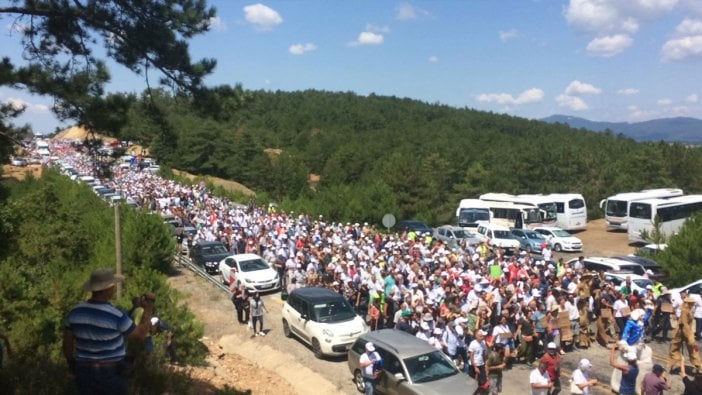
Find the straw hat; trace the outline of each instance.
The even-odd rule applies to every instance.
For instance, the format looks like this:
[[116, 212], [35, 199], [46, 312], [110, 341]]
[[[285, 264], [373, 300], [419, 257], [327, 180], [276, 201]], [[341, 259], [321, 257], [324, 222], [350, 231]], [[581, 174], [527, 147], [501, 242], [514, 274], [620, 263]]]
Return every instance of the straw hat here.
[[119, 275], [115, 275], [111, 269], [97, 269], [91, 273], [90, 279], [85, 283], [84, 283], [82, 287], [84, 291], [95, 292], [107, 289], [123, 281], [125, 276]]

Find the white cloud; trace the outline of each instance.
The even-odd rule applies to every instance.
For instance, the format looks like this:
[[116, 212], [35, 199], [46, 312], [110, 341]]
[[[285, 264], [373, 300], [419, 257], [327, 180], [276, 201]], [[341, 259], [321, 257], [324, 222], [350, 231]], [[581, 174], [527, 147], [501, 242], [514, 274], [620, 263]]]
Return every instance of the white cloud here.
[[656, 112], [652, 111], [647, 111], [639, 109], [636, 105], [632, 105], [627, 108], [629, 111], [629, 117], [632, 119], [638, 120], [645, 119], [649, 119], [654, 118], [657, 114]]
[[590, 55], [601, 56], [614, 56], [630, 46], [633, 42], [632, 35], [640, 29], [641, 24], [659, 17], [671, 11], [677, 4], [679, 0], [570, 0], [568, 5], [564, 10], [565, 19], [575, 29], [592, 35], [596, 38], [589, 43], [587, 50]]
[[390, 32], [390, 28], [386, 25], [381, 26], [377, 26], [369, 23], [367, 23], [365, 29], [365, 31], [376, 33], [388, 33]]
[[413, 5], [405, 2], [397, 6], [395, 10], [395, 18], [398, 20], [404, 20], [402, 21], [418, 19], [421, 16], [429, 16], [429, 12]]
[[702, 20], [685, 18], [676, 28], [676, 33], [683, 35], [697, 35], [702, 34]]
[[686, 97], [685, 101], [689, 103], [697, 103], [699, 99], [699, 98], [697, 94], [690, 94], [690, 95]]
[[371, 32], [363, 31], [365, 32], [361, 32], [356, 40], [349, 43], [349, 46], [372, 45], [379, 45], [384, 42], [384, 38], [382, 34], [378, 34]]
[[621, 95], [628, 96], [634, 95], [639, 93], [639, 90], [635, 88], [624, 88], [626, 89], [621, 89], [617, 91], [617, 94]]
[[14, 110], [21, 110], [27, 108], [29, 105], [29, 103], [21, 99], [15, 98], [9, 98], [6, 100], [6, 104], [7, 104]]
[[260, 3], [249, 5], [243, 8], [245, 15], [245, 19], [256, 27], [256, 29], [263, 31], [268, 31], [283, 22], [283, 18], [279, 14], [279, 13], [271, 8]]
[[433, 55], [429, 57], [428, 60], [431, 63], [437, 63], [439, 62], [439, 58], [436, 56]]
[[570, 96], [563, 94], [556, 97], [556, 101], [560, 107], [566, 107], [572, 110], [577, 111], [587, 110], [589, 107], [585, 101], [578, 97], [574, 96]]
[[50, 111], [50, 107], [44, 104], [34, 104], [26, 101], [22, 99], [12, 97], [8, 97], [5, 101], [5, 103], [15, 110], [24, 110], [30, 113], [44, 113]]
[[271, 81], [269, 79], [265, 79], [264, 82], [264, 84], [269, 85], [271, 84]]
[[696, 19], [684, 19], [676, 28], [676, 35], [665, 43], [662, 48], [662, 61], [682, 61], [697, 58], [702, 58], [702, 20]]
[[502, 42], [505, 43], [511, 40], [516, 38], [519, 34], [517, 30], [515, 29], [509, 29], [511, 30], [503, 31], [499, 31], [499, 37]]
[[581, 82], [577, 80], [574, 80], [568, 85], [564, 91], [565, 95], [572, 96], [579, 96], [585, 94], [598, 94], [602, 92], [600, 88], [598, 88], [590, 84]]
[[211, 30], [222, 32], [227, 30], [227, 27], [225, 23], [219, 16], [214, 16], [216, 17], [211, 17], [207, 22], [208, 25]]
[[479, 102], [497, 103], [503, 105], [517, 105], [533, 103], [542, 101], [544, 97], [544, 93], [543, 90], [537, 88], [533, 88], [525, 91], [520, 94], [515, 98], [512, 94], [504, 93], [495, 93], [481, 94], [476, 97]]
[[686, 106], [676, 106], [671, 108], [669, 112], [673, 115], [680, 116], [689, 115], [690, 111], [688, 107]]
[[589, 55], [593, 56], [610, 57], [620, 53], [627, 48], [633, 43], [633, 39], [629, 36], [625, 34], [618, 34], [610, 36], [598, 37], [594, 39], [587, 45], [586, 50]]
[[307, 52], [313, 51], [317, 49], [316, 45], [312, 43], [306, 43], [304, 44], [294, 44], [289, 47], [289, 52], [294, 55], [301, 55]]
[[585, 95], [594, 95], [599, 94], [603, 91], [601, 89], [591, 84], [581, 82], [578, 80], [573, 80], [565, 89], [563, 94], [556, 97], [556, 101], [559, 106], [570, 108], [571, 110], [578, 111], [590, 109], [588, 105], [580, 96]]
[[661, 106], [667, 106], [671, 104], [672, 104], [672, 100], [668, 98], [663, 98], [658, 100], [657, 99], [657, 104]]

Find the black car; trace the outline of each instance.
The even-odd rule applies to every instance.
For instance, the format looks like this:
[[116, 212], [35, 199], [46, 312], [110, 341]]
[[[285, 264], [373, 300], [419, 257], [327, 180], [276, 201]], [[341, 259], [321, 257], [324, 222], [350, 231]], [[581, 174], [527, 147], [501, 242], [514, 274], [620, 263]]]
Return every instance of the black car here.
[[668, 273], [655, 261], [649, 258], [638, 256], [617, 256], [616, 259], [624, 260], [630, 262], [637, 263], [643, 266], [645, 270], [650, 270], [654, 274], [648, 277], [652, 280], [655, 280], [661, 282], [665, 282], [668, 278]]
[[190, 248], [190, 257], [193, 262], [194, 263], [199, 266], [203, 266], [205, 270], [208, 274], [215, 274], [219, 273], [219, 261], [231, 255], [231, 254], [221, 242], [217, 241], [197, 241], [199, 242]]
[[395, 227], [397, 231], [408, 231], [413, 230], [416, 234], [421, 235], [427, 233], [432, 235], [434, 230], [421, 221], [417, 220], [404, 220], [397, 223]]

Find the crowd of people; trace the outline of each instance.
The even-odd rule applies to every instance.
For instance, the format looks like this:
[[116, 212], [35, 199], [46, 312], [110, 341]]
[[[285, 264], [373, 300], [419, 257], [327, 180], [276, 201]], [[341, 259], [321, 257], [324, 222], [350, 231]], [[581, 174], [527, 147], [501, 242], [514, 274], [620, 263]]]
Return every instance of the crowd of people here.
[[[109, 186], [146, 209], [177, 218], [181, 226], [196, 228], [192, 235], [178, 235], [183, 244], [191, 245], [201, 240], [220, 241], [233, 253], [255, 252], [279, 270], [285, 292], [300, 287], [327, 287], [343, 295], [361, 316], [365, 317], [371, 329], [393, 328], [411, 333], [446, 353], [462, 369], [476, 379], [481, 389], [492, 394], [501, 393], [502, 372], [518, 362], [533, 367], [530, 380], [533, 393], [556, 394], [560, 389], [560, 355], [598, 343], [602, 347], [635, 346], [649, 339], [667, 342], [669, 333], [674, 330], [673, 348], [679, 351], [672, 359], [680, 361], [680, 343], [690, 341], [689, 318], [697, 319], [697, 331], [691, 336], [699, 338], [702, 327], [702, 295], [671, 294], [659, 283], [640, 291], [633, 287], [630, 278], [618, 287], [606, 280], [602, 272], [588, 272], [580, 259], [571, 265], [561, 259], [552, 260], [548, 248], [542, 257], [518, 250], [510, 255], [483, 242], [448, 244], [433, 238], [431, 234], [418, 234], [411, 230], [385, 235], [366, 223], [342, 223], [302, 213], [284, 212], [271, 207], [243, 206], [212, 195], [205, 185], [181, 185], [135, 167], [115, 170]], [[252, 297], [243, 290], [232, 290], [240, 324], [248, 323], [250, 313], [255, 317], [260, 311], [250, 311]], [[571, 381], [584, 393], [597, 382], [589, 376], [590, 362], [582, 359]], [[692, 362], [699, 372], [702, 368], [698, 354]], [[686, 330], [677, 344], [675, 337], [683, 326]], [[615, 369], [631, 371], [613, 362]]]

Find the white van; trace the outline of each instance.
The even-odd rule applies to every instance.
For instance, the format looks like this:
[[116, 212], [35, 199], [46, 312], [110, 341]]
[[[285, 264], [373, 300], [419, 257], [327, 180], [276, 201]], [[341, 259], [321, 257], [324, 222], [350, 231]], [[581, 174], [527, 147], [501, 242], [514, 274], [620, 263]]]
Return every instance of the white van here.
[[520, 242], [513, 237], [510, 229], [505, 226], [494, 224], [479, 224], [477, 230], [477, 238], [488, 243], [491, 247], [498, 247], [510, 252], [520, 247]]

